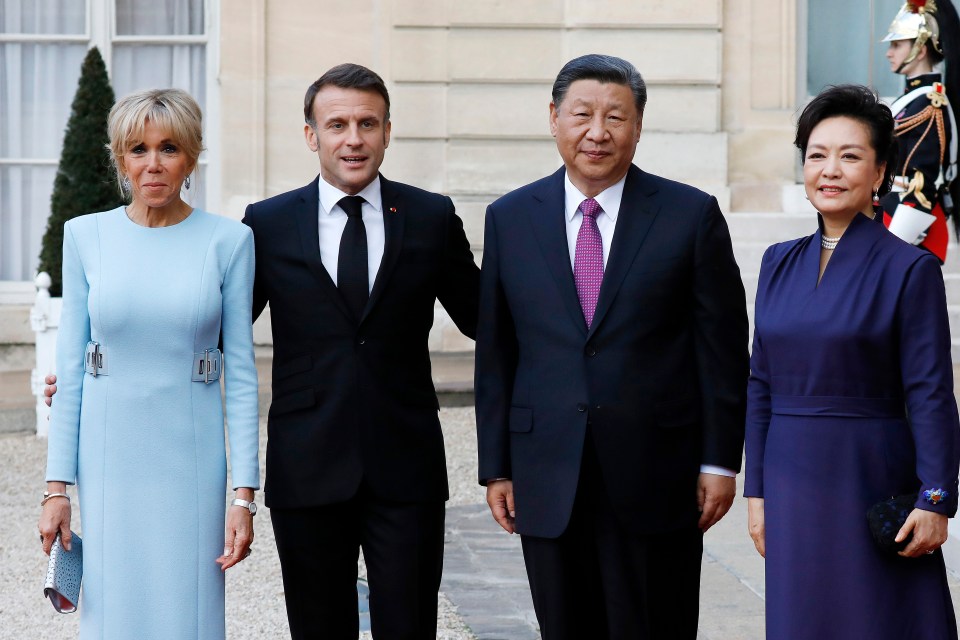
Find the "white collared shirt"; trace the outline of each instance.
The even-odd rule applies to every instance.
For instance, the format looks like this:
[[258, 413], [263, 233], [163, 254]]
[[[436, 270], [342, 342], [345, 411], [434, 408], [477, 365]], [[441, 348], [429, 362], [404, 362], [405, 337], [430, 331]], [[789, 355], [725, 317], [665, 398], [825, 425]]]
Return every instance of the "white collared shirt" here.
[[[594, 197], [602, 210], [596, 218], [602, 241], [603, 257], [605, 269], [607, 264], [622, 200], [626, 176]], [[566, 172], [564, 177], [565, 195], [565, 218], [568, 246], [572, 269], [575, 259], [577, 237], [584, 217], [579, 207], [586, 198], [571, 182]], [[737, 476], [733, 470], [713, 465], [700, 465], [700, 472], [730, 477]]]
[[[346, 213], [337, 203], [348, 195], [325, 181], [322, 176], [319, 180], [318, 225], [319, 233], [319, 249], [323, 265], [335, 284], [337, 283], [339, 251], [341, 239], [348, 218]], [[361, 208], [361, 214], [367, 237], [369, 291], [371, 291], [383, 257], [385, 244], [385, 231], [382, 208], [381, 188], [379, 175], [373, 181], [357, 194], [365, 200]]]
[[[602, 210], [596, 218], [602, 241], [604, 266], [606, 266], [620, 208], [626, 175], [621, 180], [607, 188], [594, 198], [600, 206]], [[566, 172], [564, 177], [565, 193], [565, 211], [566, 231], [571, 264], [572, 268], [575, 258], [577, 238], [583, 218], [579, 207], [586, 198], [571, 182]]]

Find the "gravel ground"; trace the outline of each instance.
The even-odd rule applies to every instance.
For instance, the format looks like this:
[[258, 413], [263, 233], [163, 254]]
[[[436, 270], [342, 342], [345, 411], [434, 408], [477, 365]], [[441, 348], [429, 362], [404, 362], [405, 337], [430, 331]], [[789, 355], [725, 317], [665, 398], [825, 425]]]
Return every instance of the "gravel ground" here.
[[[44, 487], [43, 480], [46, 456], [46, 442], [29, 434], [0, 435], [0, 510], [5, 516], [0, 523], [0, 640], [22, 640], [77, 637], [79, 616], [57, 614], [41, 594], [47, 559], [40, 549], [36, 531], [37, 504]], [[268, 509], [262, 509], [256, 520], [256, 539], [251, 557], [228, 572], [226, 591], [227, 638], [237, 640], [288, 637], [279, 564]], [[445, 437], [451, 496], [450, 505], [478, 504], [484, 501], [483, 489], [476, 482], [475, 420], [473, 408], [449, 408], [440, 411]], [[475, 640], [475, 636], [466, 628], [450, 601], [441, 594], [437, 638], [443, 640]], [[261, 425], [261, 450], [265, 443], [266, 425]], [[361, 576], [366, 572], [361, 558], [359, 565]]]

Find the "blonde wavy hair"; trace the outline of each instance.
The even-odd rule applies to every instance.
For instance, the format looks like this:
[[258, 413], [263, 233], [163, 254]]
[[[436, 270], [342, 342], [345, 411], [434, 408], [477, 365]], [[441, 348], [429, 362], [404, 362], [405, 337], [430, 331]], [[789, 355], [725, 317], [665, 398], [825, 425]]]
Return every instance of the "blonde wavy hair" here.
[[185, 91], [178, 89], [150, 89], [132, 93], [118, 100], [111, 110], [108, 119], [109, 149], [121, 192], [125, 197], [130, 196], [123, 187], [125, 175], [123, 159], [128, 152], [143, 141], [147, 121], [163, 130], [169, 137], [189, 158], [193, 171], [203, 150], [202, 135], [202, 112], [196, 100]]

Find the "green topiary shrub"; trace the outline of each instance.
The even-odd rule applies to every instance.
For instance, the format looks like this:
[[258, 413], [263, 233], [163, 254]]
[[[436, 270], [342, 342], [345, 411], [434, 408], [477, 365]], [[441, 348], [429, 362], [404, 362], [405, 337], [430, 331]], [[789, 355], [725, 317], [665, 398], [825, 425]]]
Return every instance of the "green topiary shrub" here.
[[77, 91], [72, 104], [51, 199], [51, 212], [42, 242], [38, 270], [47, 272], [52, 278], [51, 296], [62, 296], [61, 285], [63, 226], [69, 220], [82, 214], [112, 209], [123, 203], [115, 181], [115, 174], [105, 145], [108, 141], [107, 118], [115, 99], [104, 62], [98, 50], [95, 46], [88, 53], [83, 62]]

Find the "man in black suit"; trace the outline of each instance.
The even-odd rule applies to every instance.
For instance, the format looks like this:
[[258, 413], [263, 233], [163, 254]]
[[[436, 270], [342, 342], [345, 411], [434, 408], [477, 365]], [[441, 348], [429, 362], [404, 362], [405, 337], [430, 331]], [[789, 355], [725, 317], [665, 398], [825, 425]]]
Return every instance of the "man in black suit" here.
[[428, 334], [433, 323], [435, 302], [438, 298], [463, 334], [475, 337], [479, 276], [463, 227], [449, 198], [385, 179], [378, 172], [390, 139], [389, 96], [381, 77], [362, 66], [347, 63], [331, 69], [308, 88], [304, 104], [306, 143], [320, 157], [320, 176], [309, 185], [249, 206], [243, 221], [254, 230], [257, 262], [254, 292], [254, 319], [270, 304], [274, 344], [273, 399], [269, 413], [265, 495], [271, 514], [281, 563], [288, 617], [293, 638], [357, 638], [358, 630], [356, 581], [358, 549], [362, 547], [369, 579], [371, 626], [377, 639], [433, 639], [436, 634], [437, 595], [441, 577], [445, 501], [448, 497], [444, 451], [428, 348]]
[[500, 198], [487, 209], [478, 331], [476, 381], [480, 475], [493, 516], [507, 532], [518, 531], [543, 639], [628, 638], [683, 640], [696, 638], [702, 534], [725, 514], [733, 500], [743, 445], [745, 390], [748, 371], [746, 302], [727, 227], [715, 198], [691, 187], [643, 172], [632, 163], [641, 130], [647, 89], [631, 63], [611, 56], [587, 55], [569, 62], [556, 77], [549, 123], [565, 168]]

